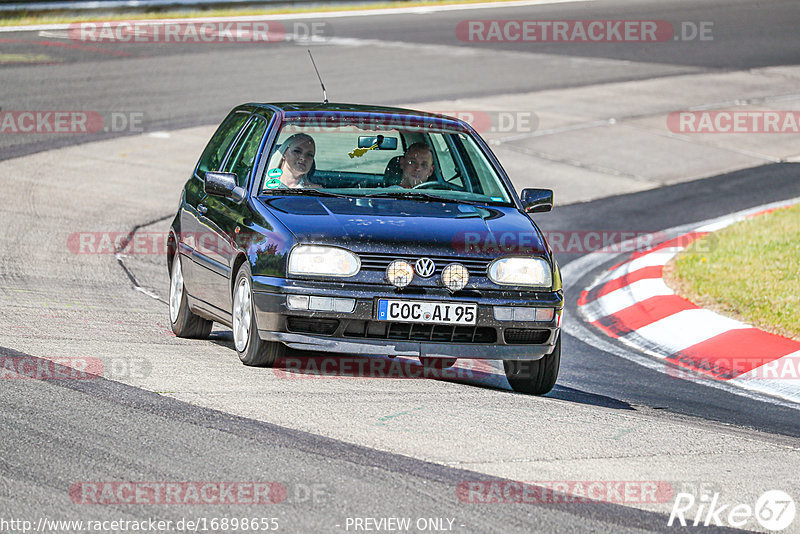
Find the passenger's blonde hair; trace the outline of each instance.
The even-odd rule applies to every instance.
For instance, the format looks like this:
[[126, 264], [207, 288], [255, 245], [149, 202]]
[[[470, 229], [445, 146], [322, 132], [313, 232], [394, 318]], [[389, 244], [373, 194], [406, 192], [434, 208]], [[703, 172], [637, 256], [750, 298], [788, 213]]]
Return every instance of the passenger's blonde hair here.
[[278, 148], [272, 155], [269, 162], [268, 169], [280, 168], [285, 157], [285, 153], [292, 147], [299, 144], [310, 142], [315, 146], [314, 140], [310, 135], [303, 133], [295, 133], [283, 141]]

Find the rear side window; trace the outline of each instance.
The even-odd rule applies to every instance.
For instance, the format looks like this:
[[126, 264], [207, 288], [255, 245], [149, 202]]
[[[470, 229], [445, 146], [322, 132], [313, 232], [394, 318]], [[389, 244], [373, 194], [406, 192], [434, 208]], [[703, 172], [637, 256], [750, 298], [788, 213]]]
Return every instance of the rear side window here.
[[200, 178], [204, 179], [207, 171], [219, 171], [222, 163], [230, 145], [246, 120], [250, 114], [243, 112], [239, 112], [230, 115], [218, 129], [212, 137], [205, 149], [199, 162], [196, 173]]
[[231, 172], [237, 174], [237, 185], [245, 188], [257, 152], [261, 141], [267, 127], [267, 121], [259, 117], [255, 117], [245, 128], [245, 130], [236, 143], [225, 166], [224, 172]]

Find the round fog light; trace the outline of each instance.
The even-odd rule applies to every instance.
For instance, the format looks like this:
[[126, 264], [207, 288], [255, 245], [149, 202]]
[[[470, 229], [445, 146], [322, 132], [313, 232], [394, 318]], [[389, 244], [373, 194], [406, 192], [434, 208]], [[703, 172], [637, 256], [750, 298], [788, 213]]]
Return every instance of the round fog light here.
[[399, 288], [404, 288], [410, 284], [414, 275], [414, 271], [411, 264], [402, 260], [395, 260], [388, 265], [386, 272], [386, 277], [390, 283]]
[[448, 264], [442, 271], [441, 276], [443, 285], [448, 288], [449, 291], [454, 292], [461, 290], [466, 286], [469, 280], [469, 274], [467, 268], [460, 264]]

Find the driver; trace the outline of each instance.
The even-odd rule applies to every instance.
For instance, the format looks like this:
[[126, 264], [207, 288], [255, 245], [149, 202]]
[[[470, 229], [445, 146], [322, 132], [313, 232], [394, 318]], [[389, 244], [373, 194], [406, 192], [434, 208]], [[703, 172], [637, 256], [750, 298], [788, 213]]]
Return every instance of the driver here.
[[402, 178], [399, 185], [405, 188], [412, 188], [429, 180], [432, 175], [434, 170], [433, 155], [431, 148], [425, 142], [416, 142], [409, 146], [399, 161], [400, 167], [402, 170]]

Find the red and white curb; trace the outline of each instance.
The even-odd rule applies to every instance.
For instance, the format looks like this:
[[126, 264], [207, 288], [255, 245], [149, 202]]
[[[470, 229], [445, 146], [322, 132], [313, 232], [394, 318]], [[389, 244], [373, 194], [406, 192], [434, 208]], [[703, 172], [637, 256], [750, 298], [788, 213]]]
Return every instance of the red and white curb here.
[[[611, 337], [663, 361], [660, 370], [675, 377], [714, 383], [720, 382], [800, 403], [800, 343], [759, 329], [700, 307], [674, 293], [663, 281], [663, 269], [667, 262], [694, 240], [738, 221], [797, 203], [800, 198], [743, 211], [694, 226], [663, 231], [665, 235], [675, 236], [645, 251], [633, 253], [606, 271], [580, 293], [577, 304], [579, 312], [584, 320]], [[608, 261], [609, 254], [599, 251], [569, 264], [562, 271], [562, 278], [579, 275], [576, 263], [591, 264], [591, 260]]]

